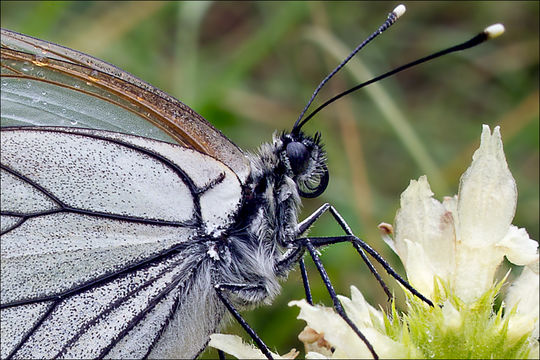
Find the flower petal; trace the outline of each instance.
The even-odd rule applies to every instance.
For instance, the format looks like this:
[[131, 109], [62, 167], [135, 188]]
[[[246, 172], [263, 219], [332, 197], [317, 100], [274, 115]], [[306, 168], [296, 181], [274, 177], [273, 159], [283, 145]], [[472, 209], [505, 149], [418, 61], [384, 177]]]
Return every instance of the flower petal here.
[[473, 302], [481, 296], [490, 288], [493, 286], [495, 273], [498, 267], [504, 258], [504, 254], [502, 250], [494, 246], [488, 246], [480, 248], [476, 247], [471, 247], [466, 244], [458, 244], [456, 260], [456, 269], [453, 275], [453, 287], [456, 295], [462, 300], [469, 303]]
[[406, 266], [407, 277], [412, 286], [426, 297], [431, 298], [433, 297], [434, 289], [434, 277], [436, 274], [430, 260], [427, 256], [421, 244], [405, 239], [404, 240], [407, 247], [407, 268]]
[[455, 237], [453, 216], [441, 203], [434, 198], [428, 182], [426, 176], [422, 176], [416, 181], [412, 180], [407, 188], [401, 195], [401, 207], [398, 211], [395, 221], [395, 242], [398, 253], [408, 272], [409, 265], [416, 266], [415, 264], [410, 264], [409, 259], [416, 263], [415, 258], [406, 253], [410, 247], [405, 243], [405, 239], [420, 244], [436, 274], [445, 280], [454, 269]]
[[300, 307], [300, 313], [297, 318], [304, 320], [310, 328], [314, 329], [317, 333], [322, 334], [329, 343], [336, 348], [340, 348], [349, 353], [361, 353], [370, 354], [364, 343], [360, 344], [356, 341], [358, 337], [343, 319], [330, 308], [318, 306], [312, 306], [303, 299], [302, 300], [289, 302], [289, 306], [295, 305]]
[[463, 320], [461, 314], [453, 305], [448, 299], [442, 304], [442, 311], [444, 323], [445, 327], [454, 330], [458, 329], [462, 326]]
[[395, 254], [399, 255], [399, 254], [395, 246], [395, 242], [393, 238], [392, 237], [394, 233], [393, 226], [390, 224], [383, 222], [378, 225], [378, 226], [381, 236], [383, 240], [391, 249]]
[[443, 205], [446, 210], [451, 213], [454, 223], [454, 228], [455, 234], [460, 234], [460, 228], [458, 212], [457, 208], [458, 204], [458, 200], [457, 195], [455, 195], [451, 197], [446, 195], [443, 199]]
[[533, 336], [537, 339], [539, 335], [539, 275], [537, 271], [538, 262], [532, 266], [528, 266], [524, 267], [522, 273], [512, 284], [505, 299], [507, 309], [509, 310], [517, 305], [516, 316], [522, 316], [534, 322], [535, 321]]
[[327, 357], [332, 357], [332, 352], [331, 350], [332, 346], [328, 343], [324, 337], [324, 335], [317, 332], [313, 329], [306, 325], [303, 331], [298, 335], [298, 339], [303, 343], [306, 353], [314, 352]]
[[503, 239], [495, 245], [502, 248], [509, 261], [517, 265], [527, 265], [539, 260], [538, 251], [538, 242], [529, 238], [527, 231], [523, 228], [518, 228], [512, 225]]
[[[360, 327], [364, 327], [383, 326], [383, 314], [368, 303], [365, 299], [362, 294], [355, 286], [351, 286], [351, 299], [345, 296], [337, 295], [350, 319]], [[379, 323], [373, 325], [372, 317]]]
[[[325, 340], [335, 348], [332, 358], [340, 359], [347, 358], [355, 359], [362, 358], [372, 358], [372, 355], [364, 343], [343, 319], [331, 308], [309, 305], [304, 299], [302, 300], [289, 302], [289, 306], [295, 305], [300, 307], [300, 313], [297, 317], [306, 321], [308, 325], [318, 333], [324, 335]], [[404, 345], [396, 342], [372, 327], [365, 327], [358, 323], [356, 324], [360, 330], [374, 348], [378, 355], [382, 358], [403, 358], [407, 353]], [[363, 312], [359, 308], [358, 312]]]
[[311, 351], [306, 354], [306, 359], [328, 359], [329, 357], [323, 354], [316, 352]]
[[[210, 341], [208, 345], [232, 355], [239, 359], [268, 359], [260, 350], [252, 345], [245, 343], [238, 335], [222, 334], [216, 333], [211, 335], [210, 336]], [[273, 358], [278, 359], [294, 359], [299, 353], [293, 348], [290, 352], [282, 356], [271, 352]]]
[[508, 168], [505, 157], [499, 127], [495, 127], [492, 136], [488, 125], [483, 125], [480, 147], [474, 152], [472, 164], [461, 177], [458, 198], [458, 210], [460, 225], [460, 232], [457, 237], [464, 243], [471, 247], [484, 247], [490, 244], [494, 244], [502, 239], [506, 234], [514, 216], [517, 202], [517, 191], [516, 184]]

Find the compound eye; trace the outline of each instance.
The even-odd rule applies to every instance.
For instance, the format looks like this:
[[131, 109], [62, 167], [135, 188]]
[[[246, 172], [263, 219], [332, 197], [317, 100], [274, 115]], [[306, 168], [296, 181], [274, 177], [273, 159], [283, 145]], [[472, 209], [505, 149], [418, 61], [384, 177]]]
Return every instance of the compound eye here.
[[298, 183], [298, 187], [299, 195], [305, 198], [313, 198], [317, 197], [323, 193], [327, 187], [329, 180], [329, 173], [327, 168], [323, 165], [323, 172], [318, 177], [315, 183], [305, 182]]
[[309, 151], [307, 147], [301, 142], [294, 141], [287, 144], [286, 149], [287, 156], [289, 160], [293, 173], [296, 175], [300, 174], [305, 171], [308, 164], [309, 155]]

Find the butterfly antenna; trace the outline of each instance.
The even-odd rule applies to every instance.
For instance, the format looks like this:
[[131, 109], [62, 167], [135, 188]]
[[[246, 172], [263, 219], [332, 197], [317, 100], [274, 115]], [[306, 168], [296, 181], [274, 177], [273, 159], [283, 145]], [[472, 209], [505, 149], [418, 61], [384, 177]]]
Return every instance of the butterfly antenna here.
[[412, 67], [450, 53], [467, 49], [479, 45], [485, 41], [496, 37], [504, 33], [504, 26], [501, 24], [495, 24], [488, 27], [482, 32], [469, 40], [465, 42], [448, 48], [419, 59], [396, 68], [372, 79], [360, 84], [333, 97], [321, 105], [307, 116], [303, 121], [298, 124], [299, 129], [302, 126], [321, 110], [338, 99], [348, 94], [358, 90], [370, 84], [378, 81]]
[[393, 11], [389, 13], [385, 22], [373, 33], [353, 50], [348, 57], [341, 62], [337, 67], [322, 80], [313, 93], [311, 97], [293, 126], [292, 133], [298, 133], [301, 127], [306, 121], [300, 123], [307, 110], [314, 100], [314, 99], [324, 85], [358, 52], [375, 38], [395, 23], [397, 19], [405, 13], [406, 9], [404, 5], [400, 4]]

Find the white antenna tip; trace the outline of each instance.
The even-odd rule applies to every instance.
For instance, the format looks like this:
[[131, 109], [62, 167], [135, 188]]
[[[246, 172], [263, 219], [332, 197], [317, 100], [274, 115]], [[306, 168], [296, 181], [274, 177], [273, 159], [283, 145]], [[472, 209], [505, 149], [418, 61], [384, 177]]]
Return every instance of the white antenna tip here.
[[503, 34], [505, 30], [504, 26], [501, 24], [499, 23], [488, 26], [489, 27], [485, 28], [484, 33], [487, 34], [488, 38], [494, 38], [499, 36]]
[[402, 16], [405, 12], [406, 11], [406, 7], [402, 4], [400, 4], [392, 11], [396, 16], [398, 18]]

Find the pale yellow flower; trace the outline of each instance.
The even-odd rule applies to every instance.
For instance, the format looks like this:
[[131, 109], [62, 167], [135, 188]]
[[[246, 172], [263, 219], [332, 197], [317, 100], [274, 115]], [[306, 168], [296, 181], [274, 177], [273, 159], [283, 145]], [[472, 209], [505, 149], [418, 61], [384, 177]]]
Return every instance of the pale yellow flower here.
[[530, 265], [538, 262], [538, 243], [530, 238], [525, 230], [511, 225], [515, 212], [517, 201], [517, 190], [515, 181], [508, 168], [503, 150], [499, 127], [495, 128], [492, 135], [488, 126], [484, 125], [479, 149], [474, 153], [472, 164], [462, 176], [457, 196], [446, 198], [442, 203], [434, 199], [426, 177], [422, 176], [417, 181], [413, 180], [401, 196], [401, 206], [395, 218], [395, 237], [391, 243], [393, 248], [400, 257], [406, 269], [408, 279], [414, 287], [429, 298], [434, 294], [434, 275], [449, 283], [454, 294], [466, 302], [472, 302], [493, 286], [495, 272], [505, 256], [511, 262], [517, 265]]

